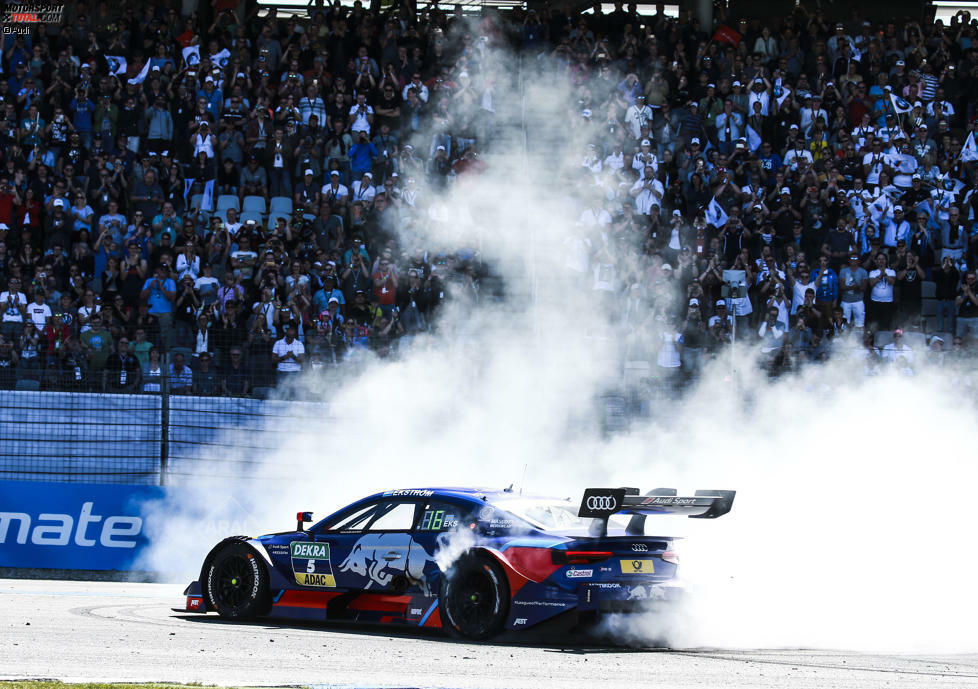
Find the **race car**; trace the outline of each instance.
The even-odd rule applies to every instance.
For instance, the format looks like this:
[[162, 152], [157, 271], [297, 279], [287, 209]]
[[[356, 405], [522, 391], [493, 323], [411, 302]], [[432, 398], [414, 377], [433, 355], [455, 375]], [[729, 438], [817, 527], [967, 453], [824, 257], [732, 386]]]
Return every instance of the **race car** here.
[[566, 499], [524, 496], [509, 489], [425, 488], [386, 491], [356, 501], [307, 528], [313, 517], [310, 512], [298, 512], [296, 530], [251, 538], [242, 536], [227, 538], [213, 548], [202, 563], [200, 578], [185, 589], [187, 612], [216, 612], [224, 618], [240, 620], [261, 617], [307, 620], [342, 620], [444, 629], [456, 636], [478, 641], [560, 620], [573, 630], [605, 613], [645, 612], [669, 605], [683, 596], [677, 577], [678, 560], [672, 536], [645, 535], [647, 515], [674, 514], [713, 519], [730, 512], [736, 492], [724, 490], [698, 491], [692, 496], [679, 496], [674, 489], [658, 488], [643, 495], [635, 488], [588, 488], [578, 506]]

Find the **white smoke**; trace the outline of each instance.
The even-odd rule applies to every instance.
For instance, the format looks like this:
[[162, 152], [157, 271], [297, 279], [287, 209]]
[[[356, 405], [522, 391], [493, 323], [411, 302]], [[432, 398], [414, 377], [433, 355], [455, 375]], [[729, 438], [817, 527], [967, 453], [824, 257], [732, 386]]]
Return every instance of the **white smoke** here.
[[[738, 490], [732, 513], [716, 521], [649, 518], [649, 530], [688, 535], [681, 553], [684, 573], [696, 596], [675, 625], [654, 619], [616, 620], [616, 633], [636, 644], [668, 634], [676, 646], [852, 648], [874, 650], [976, 650], [969, 624], [978, 609], [971, 577], [977, 563], [967, 537], [976, 472], [970, 453], [978, 440], [971, 392], [957, 375], [865, 378], [861, 367], [832, 363], [774, 383], [748, 363], [750, 355], [716, 361], [682, 403], [654, 399], [650, 419], [617, 436], [605, 437], [598, 397], [622, 383], [621, 356], [655, 361], [654, 330], [645, 324], [642, 338], [625, 338], [591, 288], [591, 276], [567, 269], [565, 239], [585, 236], [596, 250], [609, 244], [608, 230], [576, 226], [584, 200], [598, 191], [561, 172], [579, 165], [577, 139], [544, 161], [500, 154], [489, 155], [490, 172], [446, 195], [437, 213], [413, 225], [432, 246], [474, 246], [502, 275], [510, 291], [505, 301], [475, 304], [460, 299], [449, 306], [438, 333], [416, 339], [409, 352], [396, 359], [373, 361], [304, 384], [317, 391], [320, 407], [296, 401], [254, 438], [277, 438], [272, 450], [236, 451], [251, 438], [236, 435], [224, 451], [200, 459], [198, 470], [146, 519], [154, 545], [145, 565], [187, 580], [195, 577], [204, 553], [220, 538], [221, 519], [257, 533], [290, 529], [297, 510], [314, 510], [318, 518], [364, 495], [388, 489], [440, 485], [504, 486], [521, 482], [525, 492], [577, 498], [585, 486], [674, 486], [686, 490], [719, 488]], [[512, 84], [515, 63], [500, 55], [488, 76], [502, 89]], [[555, 103], [570, 98], [570, 90], [551, 77], [542, 92]]]
[[[681, 547], [682, 571], [693, 596], [668, 631], [669, 645], [682, 647], [855, 649], [864, 651], [973, 652], [978, 644], [969, 630], [978, 608], [978, 597], [968, 582], [978, 560], [965, 537], [973, 518], [968, 492], [978, 474], [968, 455], [978, 437], [974, 429], [975, 409], [950, 374], [908, 379], [891, 375], [871, 379], [847, 378], [844, 366], [825, 366], [777, 383], [755, 380], [738, 395], [704, 383], [704, 391], [719, 403], [706, 408], [696, 397], [676, 410], [673, 430], [654, 432], [655, 457], [649, 472], [659, 484], [675, 481], [692, 488], [731, 488], [739, 491], [732, 512], [716, 521], [694, 520], [669, 525], [690, 537]], [[662, 639], [662, 623], [651, 615], [639, 623], [615, 627], [635, 640]]]

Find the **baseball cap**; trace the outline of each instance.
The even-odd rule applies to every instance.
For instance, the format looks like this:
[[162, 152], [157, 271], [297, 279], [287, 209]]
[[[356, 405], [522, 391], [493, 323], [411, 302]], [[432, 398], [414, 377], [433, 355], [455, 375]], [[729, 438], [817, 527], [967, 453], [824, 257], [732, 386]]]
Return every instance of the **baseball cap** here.
[[645, 146], [651, 146], [651, 141], [648, 139], [643, 139], [640, 143], [640, 145]]
[[726, 302], [723, 300], [717, 300], [715, 304], [715, 307], [719, 308], [720, 307], [726, 307]]
[[693, 298], [689, 300], [689, 306], [699, 306], [700, 304], [698, 299], [697, 298]]
[[700, 143], [700, 139], [696, 137], [693, 137], [690, 142], [690, 145], [699, 145]]
[[328, 300], [328, 303], [339, 303], [339, 300], [336, 296], [332, 297]]
[[310, 168], [308, 168], [304, 170], [304, 175], [313, 175], [314, 173], [314, 171]]
[[663, 270], [673, 271], [671, 270], [673, 269], [671, 265], [667, 263], [665, 263], [662, 267]]
[[893, 332], [894, 335], [903, 335], [903, 333], [902, 329], [895, 329]]
[[782, 195], [786, 194], [790, 195], [790, 189], [786, 187], [783, 187], [780, 192]]
[[330, 172], [330, 176], [339, 176], [340, 174], [341, 173], [337, 170], [333, 170]]

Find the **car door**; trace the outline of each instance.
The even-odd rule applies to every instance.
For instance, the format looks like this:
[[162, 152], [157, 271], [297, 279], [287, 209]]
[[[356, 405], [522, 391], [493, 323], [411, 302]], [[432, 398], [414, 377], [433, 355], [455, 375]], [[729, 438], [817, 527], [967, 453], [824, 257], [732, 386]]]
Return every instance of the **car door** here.
[[407, 575], [412, 531], [420, 505], [417, 501], [396, 499], [381, 499], [368, 504], [341, 519], [321, 534], [317, 535], [315, 540], [328, 545], [336, 587], [350, 591], [388, 592], [404, 587], [403, 577]]
[[414, 590], [425, 595], [437, 595], [442, 567], [448, 567], [453, 559], [475, 543], [476, 537], [475, 533], [476, 523], [468, 509], [451, 501], [435, 499], [422, 503], [417, 523], [412, 535], [407, 573]]

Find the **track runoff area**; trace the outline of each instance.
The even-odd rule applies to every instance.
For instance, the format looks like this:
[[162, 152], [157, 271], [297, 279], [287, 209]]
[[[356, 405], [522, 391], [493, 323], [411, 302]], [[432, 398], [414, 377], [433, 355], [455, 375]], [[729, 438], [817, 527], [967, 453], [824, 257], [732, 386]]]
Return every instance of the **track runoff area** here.
[[174, 611], [183, 605], [182, 585], [0, 579], [0, 679], [56, 679], [71, 682], [191, 682], [222, 686], [299, 685], [318, 687], [439, 687], [520, 688], [587, 686], [633, 688], [637, 685], [672, 687], [978, 687], [978, 656], [891, 656], [819, 651], [705, 649], [682, 651], [583, 646], [568, 638], [517, 643], [474, 644], [455, 641], [439, 633], [330, 625], [229, 623], [212, 614], [198, 615]]

